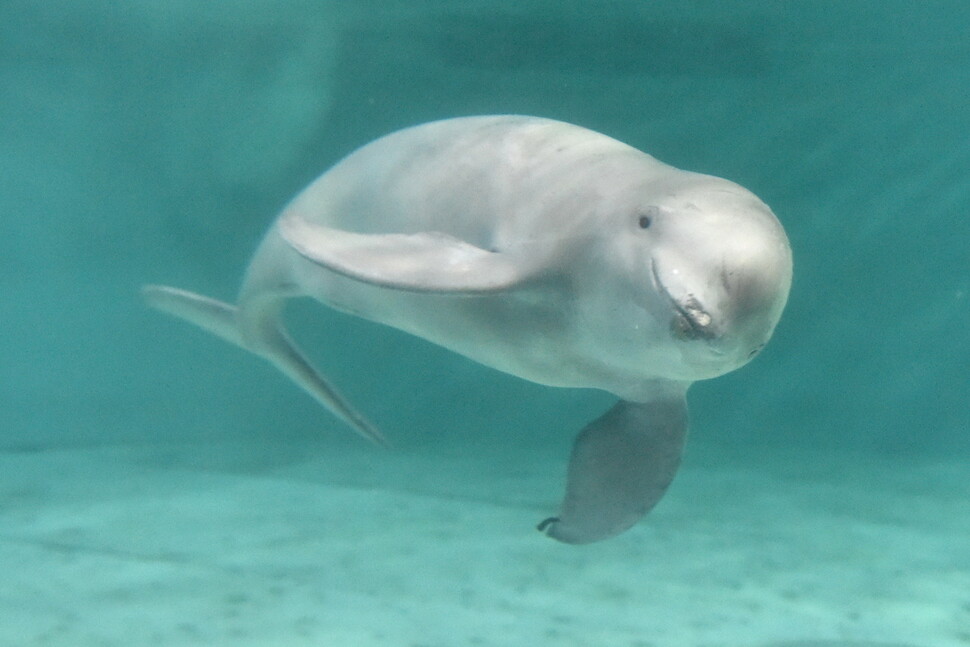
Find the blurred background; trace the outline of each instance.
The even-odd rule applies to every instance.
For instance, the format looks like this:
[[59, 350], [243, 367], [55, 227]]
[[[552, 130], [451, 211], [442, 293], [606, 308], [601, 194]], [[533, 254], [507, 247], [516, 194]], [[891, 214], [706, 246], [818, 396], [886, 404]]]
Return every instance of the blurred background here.
[[[749, 188], [771, 205], [788, 231], [795, 254], [795, 280], [787, 312], [766, 351], [747, 368], [692, 388], [692, 446], [744, 453], [755, 447], [909, 455], [970, 454], [970, 103], [970, 6], [960, 2], [797, 0], [786, 2], [466, 2], [362, 0], [244, 2], [5, 0], [0, 9], [0, 448], [9, 452], [116, 444], [258, 442], [268, 460], [285, 460], [286, 446], [312, 443], [327, 451], [359, 440], [267, 365], [203, 333], [144, 308], [137, 295], [141, 283], [168, 283], [231, 301], [260, 235], [289, 198], [343, 155], [384, 133], [428, 120], [472, 114], [521, 113], [566, 120], [612, 135], [675, 166], [729, 178]], [[545, 388], [499, 374], [409, 336], [305, 302], [289, 312], [295, 334], [318, 364], [397, 445], [418, 450], [434, 445], [550, 448], [563, 457], [576, 430], [613, 400], [607, 393]]]

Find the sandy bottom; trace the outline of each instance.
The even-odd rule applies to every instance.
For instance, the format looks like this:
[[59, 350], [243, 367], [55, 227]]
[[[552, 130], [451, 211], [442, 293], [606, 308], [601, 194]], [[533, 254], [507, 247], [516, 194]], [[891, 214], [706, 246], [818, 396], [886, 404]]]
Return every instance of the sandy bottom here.
[[491, 457], [484, 451], [432, 456], [364, 449], [327, 456], [320, 445], [289, 449], [297, 458], [260, 465], [258, 447], [210, 445], [0, 454], [0, 645], [87, 647], [170, 645], [413, 647], [509, 646], [712, 647], [970, 646], [970, 464], [955, 462], [870, 461], [859, 457], [764, 456], [725, 458], [694, 450], [666, 499], [644, 523], [617, 539], [586, 547], [561, 546], [534, 531], [535, 522], [554, 511], [562, 484], [561, 457], [530, 455]]

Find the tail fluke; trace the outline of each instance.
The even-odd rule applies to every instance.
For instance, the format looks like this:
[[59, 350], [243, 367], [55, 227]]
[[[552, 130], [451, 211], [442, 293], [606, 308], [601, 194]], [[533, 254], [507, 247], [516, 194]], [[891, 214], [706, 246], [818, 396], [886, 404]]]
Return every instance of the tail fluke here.
[[150, 307], [184, 320], [212, 333], [229, 342], [248, 350], [242, 340], [236, 317], [237, 308], [233, 305], [194, 293], [172, 287], [155, 285], [145, 285], [141, 291], [146, 302]]
[[269, 361], [319, 402], [369, 440], [383, 446], [389, 445], [383, 435], [351, 406], [307, 361], [285, 333], [277, 326], [260, 326], [260, 339], [251, 342], [244, 338], [239, 321], [239, 311], [236, 306], [187, 291], [166, 286], [150, 285], [142, 287], [142, 294], [147, 304], [156, 309], [189, 322]]

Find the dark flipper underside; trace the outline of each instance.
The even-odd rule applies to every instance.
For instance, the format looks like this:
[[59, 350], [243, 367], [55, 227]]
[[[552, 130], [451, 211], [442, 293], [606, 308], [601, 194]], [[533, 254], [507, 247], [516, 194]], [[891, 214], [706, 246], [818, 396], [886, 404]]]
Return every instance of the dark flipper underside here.
[[590, 543], [614, 536], [630, 528], [652, 508], [664, 494], [679, 467], [687, 430], [686, 402], [682, 396], [645, 403], [619, 402], [607, 412], [584, 428], [575, 441], [569, 466], [566, 494], [558, 516], [543, 521], [538, 529], [561, 542], [576, 544]]

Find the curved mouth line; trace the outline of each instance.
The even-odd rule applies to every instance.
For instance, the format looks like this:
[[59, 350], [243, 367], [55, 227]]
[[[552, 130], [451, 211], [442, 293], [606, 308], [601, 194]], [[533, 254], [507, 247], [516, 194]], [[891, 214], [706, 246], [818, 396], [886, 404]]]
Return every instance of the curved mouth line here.
[[682, 302], [673, 297], [660, 278], [656, 265], [656, 261], [651, 258], [651, 270], [654, 282], [669, 301], [676, 313], [670, 327], [679, 339], [693, 340], [700, 339], [711, 340], [717, 337], [712, 316], [704, 309], [702, 305], [693, 295], [688, 293], [686, 299]]

